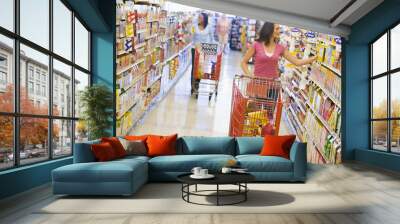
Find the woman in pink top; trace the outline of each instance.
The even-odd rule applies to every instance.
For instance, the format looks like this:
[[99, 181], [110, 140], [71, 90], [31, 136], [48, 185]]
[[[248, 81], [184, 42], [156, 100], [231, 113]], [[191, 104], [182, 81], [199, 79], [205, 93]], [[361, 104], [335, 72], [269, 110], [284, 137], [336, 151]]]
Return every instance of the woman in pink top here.
[[248, 62], [250, 58], [254, 57], [254, 75], [259, 77], [276, 78], [280, 77], [278, 66], [279, 59], [283, 56], [287, 60], [297, 66], [301, 66], [303, 65], [310, 64], [317, 58], [314, 56], [307, 59], [299, 59], [289, 53], [289, 51], [283, 46], [277, 43], [278, 39], [279, 41], [280, 30], [279, 26], [269, 22], [265, 22], [262, 27], [259, 33], [259, 38], [254, 43], [252, 47], [250, 47], [244, 56], [241, 63], [241, 67], [245, 75], [252, 75], [248, 68]]

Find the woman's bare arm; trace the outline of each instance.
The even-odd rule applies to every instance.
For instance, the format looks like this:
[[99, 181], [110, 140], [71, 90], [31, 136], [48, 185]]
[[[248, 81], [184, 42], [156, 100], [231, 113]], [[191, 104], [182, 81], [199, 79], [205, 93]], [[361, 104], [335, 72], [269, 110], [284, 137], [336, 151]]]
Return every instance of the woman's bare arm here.
[[250, 59], [254, 56], [255, 52], [255, 50], [253, 46], [251, 46], [247, 51], [245, 55], [244, 55], [242, 59], [241, 64], [242, 71], [243, 71], [245, 75], [251, 75], [249, 70], [248, 67], [248, 63]]
[[287, 60], [293, 64], [297, 66], [301, 66], [303, 65], [310, 64], [316, 60], [316, 56], [311, 57], [306, 59], [299, 59], [292, 55], [290, 53], [286, 48], [283, 54], [283, 57]]

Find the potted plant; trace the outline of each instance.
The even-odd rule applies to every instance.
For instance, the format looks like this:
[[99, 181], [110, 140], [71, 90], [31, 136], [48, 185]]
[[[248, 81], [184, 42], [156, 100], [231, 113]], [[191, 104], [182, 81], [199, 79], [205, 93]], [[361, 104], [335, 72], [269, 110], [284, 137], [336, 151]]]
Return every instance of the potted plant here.
[[87, 128], [88, 136], [89, 140], [97, 139], [103, 137], [110, 136], [110, 133], [108, 131], [112, 125], [113, 105], [113, 95], [109, 88], [104, 85], [100, 84], [96, 84], [85, 88], [80, 94], [80, 98], [79, 105], [82, 111], [81, 116], [81, 120], [85, 122], [79, 122], [82, 124], [84, 123]]

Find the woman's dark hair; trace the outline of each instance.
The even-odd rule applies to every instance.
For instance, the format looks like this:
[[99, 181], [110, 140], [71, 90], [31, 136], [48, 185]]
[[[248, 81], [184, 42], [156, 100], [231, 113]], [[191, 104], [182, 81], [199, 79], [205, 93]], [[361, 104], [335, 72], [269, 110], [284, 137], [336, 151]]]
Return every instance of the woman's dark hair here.
[[203, 12], [199, 14], [201, 14], [202, 15], [203, 19], [203, 24], [204, 28], [206, 28], [208, 24], [208, 14]]
[[265, 22], [259, 32], [259, 36], [257, 40], [259, 42], [266, 43], [264, 44], [269, 44], [269, 43], [274, 32], [274, 24], [269, 22]]

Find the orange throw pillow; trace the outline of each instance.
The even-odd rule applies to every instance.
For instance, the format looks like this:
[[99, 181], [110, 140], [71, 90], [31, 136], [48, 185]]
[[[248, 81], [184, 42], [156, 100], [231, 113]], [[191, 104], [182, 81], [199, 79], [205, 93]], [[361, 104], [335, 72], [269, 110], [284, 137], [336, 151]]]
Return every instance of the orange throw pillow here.
[[112, 147], [114, 151], [117, 158], [121, 158], [126, 156], [126, 151], [121, 143], [117, 137], [103, 137], [101, 140], [101, 142], [109, 142]]
[[144, 141], [144, 143], [147, 139], [149, 135], [142, 135], [140, 136], [127, 136], [123, 137], [127, 140], [132, 141]]
[[166, 155], [175, 155], [176, 153], [176, 146], [177, 134], [173, 134], [175, 135], [167, 136], [160, 136], [152, 135], [148, 136], [146, 141], [148, 149], [148, 156], [152, 157]]
[[107, 142], [103, 142], [98, 144], [93, 144], [91, 145], [91, 149], [97, 161], [101, 162], [113, 160], [117, 158], [117, 157], [115, 154], [115, 152], [111, 144]]
[[289, 159], [290, 157], [290, 149], [296, 138], [296, 136], [294, 135], [278, 136], [271, 135], [267, 135], [265, 136], [264, 137], [264, 143], [260, 155], [265, 156], [278, 156], [283, 157]]

